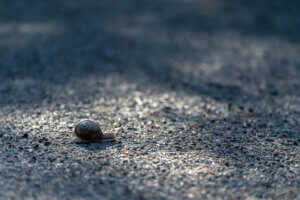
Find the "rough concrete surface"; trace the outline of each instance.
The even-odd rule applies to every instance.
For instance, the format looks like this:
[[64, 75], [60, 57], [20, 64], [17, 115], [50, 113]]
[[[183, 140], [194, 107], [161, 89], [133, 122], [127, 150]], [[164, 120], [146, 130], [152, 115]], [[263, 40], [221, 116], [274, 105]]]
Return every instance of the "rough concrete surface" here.
[[[202, 199], [299, 199], [300, 177], [300, 128], [300, 24], [299, 1], [269, 0], [263, 1], [223, 0], [124, 0], [120, 1], [100, 0], [0, 0], [0, 199]], [[77, 121], [87, 118], [98, 121], [104, 132], [117, 132], [117, 142], [98, 144], [74, 144], [69, 142], [74, 138], [72, 130]]]

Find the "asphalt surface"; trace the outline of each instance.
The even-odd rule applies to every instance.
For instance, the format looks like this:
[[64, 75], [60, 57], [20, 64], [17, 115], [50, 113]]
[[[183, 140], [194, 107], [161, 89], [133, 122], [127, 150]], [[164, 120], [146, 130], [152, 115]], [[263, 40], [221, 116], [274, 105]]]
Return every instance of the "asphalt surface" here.
[[[240, 1], [202, 0], [154, 0], [136, 1], [60, 0], [42, 1], [0, 0], [0, 199], [249, 199], [299, 199], [300, 177], [300, 128], [300, 2], [295, 0]], [[74, 144], [69, 142], [74, 138], [72, 130], [77, 121], [88, 118], [98, 121], [104, 132], [117, 132], [117, 142], [102, 144]]]

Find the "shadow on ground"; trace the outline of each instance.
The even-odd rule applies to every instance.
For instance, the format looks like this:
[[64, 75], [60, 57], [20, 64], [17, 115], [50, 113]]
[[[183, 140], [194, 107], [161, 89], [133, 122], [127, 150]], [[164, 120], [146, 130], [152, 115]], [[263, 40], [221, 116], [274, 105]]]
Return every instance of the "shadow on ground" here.
[[87, 150], [94, 151], [99, 151], [104, 150], [108, 147], [113, 146], [117, 144], [116, 142], [110, 142], [108, 143], [98, 143], [82, 144], [75, 144], [78, 146]]
[[[95, 79], [104, 79], [113, 74], [117, 74], [144, 88], [156, 86], [168, 90], [182, 90], [198, 95], [206, 95], [221, 101], [226, 101], [236, 103], [257, 98], [264, 98], [266, 92], [272, 95], [285, 95], [286, 90], [279, 91], [270, 79], [286, 80], [295, 78], [299, 70], [299, 62], [292, 63], [279, 52], [262, 52], [275, 42], [275, 47], [292, 45], [292, 50], [299, 48], [298, 44], [299, 38], [297, 33], [299, 29], [298, 14], [296, 10], [298, 3], [293, 1], [287, 3], [283, 1], [254, 1], [250, 2], [236, 1], [224, 2], [216, 0], [199, 2], [193, 1], [147, 1], [143, 2], [133, 1], [126, 1], [113, 6], [107, 2], [89, 1], [82, 3], [78, 1], [56, 1], [46, 2], [34, 1], [29, 4], [19, 1], [3, 1], [1, 8], [0, 28], [1, 40], [1, 49], [7, 53], [1, 54], [1, 81], [3, 86], [0, 90], [7, 97], [17, 92], [21, 84], [26, 93], [30, 93], [37, 84], [51, 85], [55, 86], [83, 80], [91, 76]], [[41, 101], [51, 95], [39, 88], [37, 92], [32, 92], [30, 104], [34, 101]], [[1, 103], [7, 104], [11, 101], [5, 98]], [[250, 52], [243, 52], [245, 48], [250, 46]], [[19, 103], [27, 103], [22, 98]], [[280, 69], [280, 65], [287, 66]], [[248, 90], [249, 86], [255, 89]], [[258, 90], [260, 94], [253, 92]]]
[[[168, 111], [162, 110], [154, 118], [168, 117], [169, 111], [173, 113], [170, 118], [185, 121], [191, 125], [188, 130], [184, 130], [181, 138], [173, 138], [171, 133], [167, 133], [172, 144], [179, 144], [184, 140], [191, 144], [187, 146], [178, 146], [173, 150], [182, 152], [193, 151], [202, 151], [213, 152], [216, 160], [225, 159], [223, 165], [239, 170], [251, 169], [258, 163], [263, 163], [271, 169], [274, 155], [281, 159], [285, 156], [277, 152], [284, 151], [285, 146], [298, 145], [299, 137], [296, 132], [299, 124], [288, 127], [286, 110], [297, 112], [292, 106], [282, 104], [286, 98], [297, 99], [299, 84], [299, 27], [299, 1], [256, 1], [247, 2], [238, 0], [224, 1], [219, 0], [189, 1], [122, 1], [114, 5], [109, 1], [90, 0], [86, 1], [33, 1], [29, 2], [3, 0], [0, 6], [0, 47], [1, 51], [0, 58], [0, 106], [16, 109], [25, 106], [25, 111], [33, 110], [38, 106], [50, 106], [60, 104], [59, 108], [73, 104], [83, 105], [95, 102], [95, 97], [120, 95], [114, 88], [126, 83], [134, 86], [136, 91], [150, 90], [157, 94], [174, 92], [208, 98], [220, 103], [227, 104], [230, 115], [230, 119], [220, 117], [206, 122], [199, 113], [189, 114], [175, 110]], [[100, 144], [98, 145], [78, 145], [83, 149], [99, 153], [115, 144]], [[247, 138], [242, 135], [248, 131], [248, 126], [254, 127], [252, 137]], [[251, 106], [260, 108], [258, 116]], [[242, 111], [230, 113], [232, 107]], [[276, 125], [271, 125], [264, 121], [275, 121]], [[208, 140], [214, 145], [205, 145]], [[250, 162], [241, 163], [242, 159]], [[215, 125], [222, 129], [214, 129]], [[257, 140], [262, 143], [257, 146]], [[262, 132], [261, 128], [269, 131]]]
[[[74, 90], [75, 94], [65, 95], [66, 102], [82, 102], [85, 98], [78, 98], [76, 93], [82, 87], [73, 83], [85, 84], [85, 79], [99, 81], [96, 85], [101, 86], [101, 81], [118, 77], [138, 86], [138, 90], [144, 90], [148, 88], [157, 88], [162, 91], [182, 91], [191, 95], [205, 96], [230, 105], [242, 105], [247, 102], [258, 104], [265, 99], [282, 98], [293, 91], [297, 93], [299, 82], [295, 81], [299, 73], [299, 59], [290, 61], [298, 55], [292, 53], [299, 50], [299, 13], [296, 8], [300, 6], [298, 1], [255, 1], [247, 2], [238, 0], [226, 1], [142, 1], [126, 1], [113, 5], [106, 1], [97, 1], [89, 0], [84, 3], [77, 1], [53, 1], [49, 2], [35, 1], [28, 3], [21, 1], [2, 1], [0, 9], [0, 47], [4, 53], [0, 54], [1, 66], [0, 71], [1, 83], [0, 90], [2, 97], [0, 105], [25, 104], [35, 106], [46, 100], [50, 104], [57, 99], [53, 97], [53, 88], [61, 88], [54, 95], [58, 97], [69, 89]], [[284, 47], [291, 55], [276, 51], [268, 52], [267, 48]], [[93, 96], [94, 90], [87, 85], [83, 97]], [[275, 83], [286, 83], [289, 88], [276, 86]], [[278, 121], [284, 121], [281, 116], [275, 115]], [[186, 120], [192, 116], [185, 116]], [[179, 113], [181, 117], [185, 114]]]

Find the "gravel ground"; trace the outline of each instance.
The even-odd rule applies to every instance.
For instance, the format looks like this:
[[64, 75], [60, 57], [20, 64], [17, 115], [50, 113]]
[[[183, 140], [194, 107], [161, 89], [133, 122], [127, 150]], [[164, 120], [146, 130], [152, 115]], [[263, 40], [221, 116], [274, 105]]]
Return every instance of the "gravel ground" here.
[[[184, 199], [300, 199], [300, 136], [299, 132], [300, 116], [300, 26], [299, 1], [270, 0], [265, 1], [177, 0], [111, 1], [85, 0], [53, 0], [49, 1], [1, 0], [0, 5], [0, 160], [0, 199]], [[117, 142], [101, 144], [72, 144], [74, 123], [86, 117], [98, 121], [105, 132], [117, 132]]]

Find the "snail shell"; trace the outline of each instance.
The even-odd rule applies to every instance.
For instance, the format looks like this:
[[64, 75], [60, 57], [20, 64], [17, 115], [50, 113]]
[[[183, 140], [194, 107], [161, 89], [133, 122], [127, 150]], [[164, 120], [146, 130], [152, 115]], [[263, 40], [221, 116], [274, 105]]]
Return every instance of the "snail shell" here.
[[115, 135], [111, 133], [103, 134], [103, 133], [98, 123], [94, 121], [86, 119], [87, 120], [82, 120], [77, 123], [74, 129], [74, 133], [78, 138], [74, 141], [77, 143], [82, 143], [101, 142], [105, 142], [114, 141], [115, 139]]

